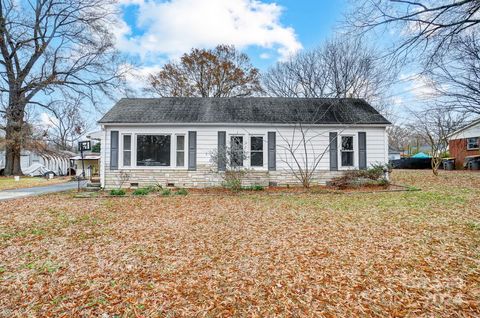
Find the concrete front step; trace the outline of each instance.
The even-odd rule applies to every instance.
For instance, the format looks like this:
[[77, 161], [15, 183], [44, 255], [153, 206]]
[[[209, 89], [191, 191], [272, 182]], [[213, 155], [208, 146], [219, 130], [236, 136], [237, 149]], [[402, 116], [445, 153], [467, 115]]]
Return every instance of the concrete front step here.
[[84, 188], [86, 192], [97, 192], [101, 190], [100, 188], [96, 187], [87, 187], [85, 188]]
[[85, 189], [88, 192], [96, 192], [100, 190], [101, 190], [101, 184], [99, 183], [88, 183]]

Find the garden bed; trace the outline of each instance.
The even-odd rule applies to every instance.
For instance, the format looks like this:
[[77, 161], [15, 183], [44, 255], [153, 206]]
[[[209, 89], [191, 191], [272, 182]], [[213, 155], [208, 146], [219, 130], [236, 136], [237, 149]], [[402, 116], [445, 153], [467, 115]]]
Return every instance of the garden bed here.
[[[116, 197], [120, 198], [148, 196], [158, 196], [165, 197], [182, 195], [197, 196], [227, 196], [250, 195], [282, 195], [336, 193], [336, 194], [347, 193], [364, 193], [379, 192], [406, 191], [419, 190], [412, 187], [394, 184], [384, 185], [367, 184], [362, 186], [352, 187], [348, 187], [340, 189], [333, 187], [316, 185], [309, 188], [305, 188], [300, 186], [288, 186], [265, 187], [255, 190], [249, 188], [237, 191], [221, 187], [199, 188], [167, 188], [159, 191], [151, 191], [143, 194], [135, 194], [136, 189], [125, 189], [123, 194], [117, 195], [113, 194], [109, 191], [91, 192], [82, 192], [75, 194], [75, 198], [108, 197]], [[167, 195], [163, 190], [167, 189], [170, 191]], [[181, 193], [177, 193], [180, 189]]]

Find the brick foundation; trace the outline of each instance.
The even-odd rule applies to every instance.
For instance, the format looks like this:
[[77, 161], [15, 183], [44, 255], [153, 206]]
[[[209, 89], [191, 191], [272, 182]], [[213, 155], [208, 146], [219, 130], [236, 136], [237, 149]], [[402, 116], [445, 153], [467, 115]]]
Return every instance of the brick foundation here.
[[[177, 187], [196, 188], [201, 188], [221, 186], [223, 181], [222, 174], [214, 170], [209, 166], [198, 166], [196, 171], [180, 170], [171, 169], [167, 170], [139, 169], [105, 170], [105, 189], [119, 188], [121, 181], [119, 176], [121, 171], [126, 172], [129, 176], [129, 180], [123, 183], [122, 187], [129, 188], [131, 183], [138, 183], [139, 187], [159, 184], [165, 186], [168, 184], [173, 184]], [[281, 171], [247, 171], [243, 178], [242, 183], [243, 186], [257, 185], [267, 186], [271, 183], [275, 183], [279, 186], [294, 185], [301, 185], [300, 181], [296, 179], [292, 172], [287, 170]], [[319, 184], [323, 185], [334, 177], [341, 175], [342, 171], [317, 170], [312, 181], [313, 184]]]

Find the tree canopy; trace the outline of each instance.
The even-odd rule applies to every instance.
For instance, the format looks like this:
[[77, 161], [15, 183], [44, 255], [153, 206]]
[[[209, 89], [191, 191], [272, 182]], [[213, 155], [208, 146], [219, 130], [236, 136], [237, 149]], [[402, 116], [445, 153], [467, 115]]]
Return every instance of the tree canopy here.
[[152, 74], [148, 77], [148, 86], [146, 90], [163, 97], [173, 96], [198, 97], [239, 97], [255, 95], [262, 92], [259, 70], [251, 65], [249, 57], [245, 54], [240, 52], [233, 46], [224, 45], [220, 45], [212, 49], [192, 49], [190, 53], [185, 53], [181, 58], [179, 62], [172, 61], [164, 65], [158, 73]]

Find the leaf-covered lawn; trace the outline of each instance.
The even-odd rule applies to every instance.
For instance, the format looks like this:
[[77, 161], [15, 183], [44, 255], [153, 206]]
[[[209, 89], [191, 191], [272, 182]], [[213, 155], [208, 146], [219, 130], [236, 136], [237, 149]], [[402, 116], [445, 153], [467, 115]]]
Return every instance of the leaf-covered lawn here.
[[0, 177], [0, 191], [4, 190], [13, 189], [33, 187], [39, 186], [43, 186], [67, 182], [71, 178], [67, 177], [57, 177], [50, 180], [45, 178], [39, 177], [25, 177], [21, 176], [19, 181], [15, 181], [13, 177]]
[[394, 171], [395, 181], [424, 189], [417, 192], [342, 194], [325, 193], [276, 196], [261, 194], [233, 196], [204, 196], [74, 199], [68, 194], [44, 196], [0, 203], [0, 317], [68, 316], [173, 317], [245, 317], [350, 317], [354, 316], [393, 317], [471, 317], [480, 315], [480, 173], [442, 172], [437, 179], [427, 171]]

